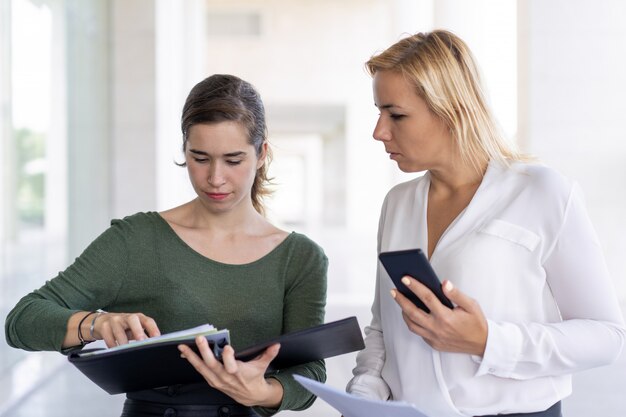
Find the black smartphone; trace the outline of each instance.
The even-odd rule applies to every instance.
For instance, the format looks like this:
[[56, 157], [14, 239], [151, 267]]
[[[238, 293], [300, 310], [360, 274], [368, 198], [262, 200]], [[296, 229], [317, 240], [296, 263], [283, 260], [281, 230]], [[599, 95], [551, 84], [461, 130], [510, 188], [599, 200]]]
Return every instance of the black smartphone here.
[[444, 305], [452, 309], [453, 305], [449, 299], [444, 295], [441, 287], [441, 283], [429, 262], [421, 249], [411, 249], [398, 251], [380, 252], [379, 259], [398, 290], [418, 307], [428, 313], [431, 313], [428, 308], [412, 291], [401, 282], [402, 277], [407, 275], [415, 278], [430, 289]]

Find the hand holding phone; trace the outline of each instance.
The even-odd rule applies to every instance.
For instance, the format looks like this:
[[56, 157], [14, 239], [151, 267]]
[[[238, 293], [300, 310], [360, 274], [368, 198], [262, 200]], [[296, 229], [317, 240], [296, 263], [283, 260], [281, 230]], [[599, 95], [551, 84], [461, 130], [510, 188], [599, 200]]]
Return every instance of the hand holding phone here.
[[454, 309], [453, 305], [449, 299], [445, 296], [441, 287], [441, 283], [427, 259], [422, 250], [418, 249], [383, 252], [379, 254], [379, 258], [385, 269], [399, 291], [419, 308], [430, 314], [430, 311], [426, 305], [405, 285], [400, 280], [405, 276], [410, 276], [418, 280], [432, 291], [442, 303], [449, 308]]

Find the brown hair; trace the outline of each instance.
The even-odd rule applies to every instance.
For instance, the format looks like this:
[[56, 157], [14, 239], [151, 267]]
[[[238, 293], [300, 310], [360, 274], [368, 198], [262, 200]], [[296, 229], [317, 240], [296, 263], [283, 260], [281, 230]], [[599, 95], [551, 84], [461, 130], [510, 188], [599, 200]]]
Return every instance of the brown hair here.
[[[257, 158], [262, 152], [263, 144], [267, 142], [267, 131], [264, 106], [259, 94], [251, 84], [233, 75], [215, 74], [196, 84], [190, 91], [183, 108], [181, 120], [181, 128], [183, 136], [183, 152], [186, 151], [189, 130], [193, 125], [217, 123], [225, 121], [234, 121], [242, 124], [248, 133], [248, 143], [255, 147]], [[265, 212], [262, 200], [273, 192], [268, 187], [270, 180], [267, 173], [271, 157], [271, 151], [268, 145], [264, 164], [257, 170], [251, 191], [252, 206], [261, 214]], [[180, 166], [186, 166], [183, 162]]]
[[413, 85], [416, 92], [427, 104], [430, 110], [443, 120], [456, 140], [462, 160], [478, 169], [490, 160], [495, 159], [508, 164], [510, 161], [530, 159], [519, 153], [514, 145], [505, 140], [489, 108], [482, 88], [478, 69], [473, 56], [467, 45], [457, 36], [446, 30], [436, 30], [429, 33], [419, 33], [399, 41], [381, 53], [370, 58], [365, 65], [371, 76], [380, 71], [394, 71], [401, 74]]

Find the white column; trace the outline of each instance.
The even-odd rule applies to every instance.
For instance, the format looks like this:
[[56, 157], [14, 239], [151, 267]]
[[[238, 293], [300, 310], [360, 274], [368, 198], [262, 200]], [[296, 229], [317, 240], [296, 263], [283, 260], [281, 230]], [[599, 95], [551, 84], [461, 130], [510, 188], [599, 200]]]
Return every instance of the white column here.
[[156, 204], [158, 210], [169, 209], [193, 198], [195, 194], [189, 183], [186, 169], [176, 166], [175, 162], [183, 162], [182, 145], [182, 136], [180, 128], [180, 120], [183, 104], [189, 89], [202, 78], [192, 79], [189, 74], [195, 62], [194, 55], [200, 55], [190, 47], [190, 26], [196, 26], [189, 23], [190, 17], [189, 8], [195, 6], [197, 2], [193, 1], [182, 4], [177, 0], [156, 0], [156, 7], [156, 116], [156, 181], [158, 185], [156, 191]]
[[67, 119], [68, 115], [66, 105], [67, 100], [66, 57], [66, 31], [65, 10], [62, 0], [49, 0], [47, 3], [50, 8], [52, 17], [51, 62], [50, 123], [46, 147], [45, 202], [45, 231], [47, 239], [55, 244], [59, 242], [64, 242], [67, 237], [68, 219], [68, 176]]
[[[119, 218], [141, 211], [154, 210], [156, 206], [156, 81], [156, 26], [155, 3], [151, 0], [115, 0], [111, 3], [111, 78], [110, 82], [111, 118], [111, 183], [112, 217]], [[184, 62], [177, 61], [176, 65], [185, 66]]]
[[68, 151], [68, 249], [70, 261], [76, 256], [99, 234], [107, 227], [111, 216], [111, 153], [110, 139], [111, 133], [110, 90], [109, 85], [111, 78], [109, 40], [109, 0], [95, 0], [87, 2], [80, 0], [67, 0], [67, 129]]
[[[90, 1], [68, 0], [68, 31], [67, 36], [68, 76], [68, 125], [69, 247], [70, 257], [76, 256], [98, 235], [107, 228], [112, 218], [119, 218], [136, 212], [156, 209], [156, 123], [156, 18], [154, 2], [148, 0], [126, 1]], [[185, 66], [180, 60], [177, 65]]]
[[15, 196], [15, 147], [12, 132], [11, 99], [11, 2], [3, 0], [0, 4], [0, 167], [0, 244], [15, 238], [16, 232], [17, 215], [14, 202]]

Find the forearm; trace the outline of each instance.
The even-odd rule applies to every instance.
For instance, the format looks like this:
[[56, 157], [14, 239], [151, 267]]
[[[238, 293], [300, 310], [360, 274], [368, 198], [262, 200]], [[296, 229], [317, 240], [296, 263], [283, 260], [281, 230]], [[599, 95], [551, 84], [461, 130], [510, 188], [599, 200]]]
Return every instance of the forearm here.
[[625, 331], [622, 325], [615, 323], [581, 319], [556, 323], [532, 323], [526, 324], [489, 322], [490, 333], [484, 358], [473, 357], [480, 365], [477, 375], [490, 374], [505, 378], [528, 379], [545, 376], [565, 375], [608, 364], [614, 361], [620, 353], [625, 339]]
[[382, 369], [386, 361], [386, 350], [381, 322], [380, 287], [380, 268], [377, 273], [375, 297], [371, 309], [372, 315], [372, 319], [369, 325], [364, 328], [365, 337], [364, 340], [365, 344], [365, 348], [358, 353], [356, 359], [356, 365], [352, 372], [354, 376], [348, 383], [346, 387], [346, 391], [362, 397], [375, 398], [383, 400], [387, 400], [392, 395], [389, 387], [382, 377]]
[[354, 376], [347, 385], [346, 391], [359, 396], [370, 398], [377, 398], [383, 400], [387, 400], [391, 395], [390, 388], [381, 376], [382, 369], [386, 358], [386, 353], [382, 333], [378, 320], [374, 318], [370, 326], [365, 328], [365, 348], [357, 354], [356, 365], [352, 372]]
[[62, 307], [53, 302], [41, 298], [34, 294], [29, 294], [20, 301], [7, 316], [5, 324], [5, 332], [7, 343], [13, 347], [30, 351], [62, 351], [68, 319], [77, 311]]

